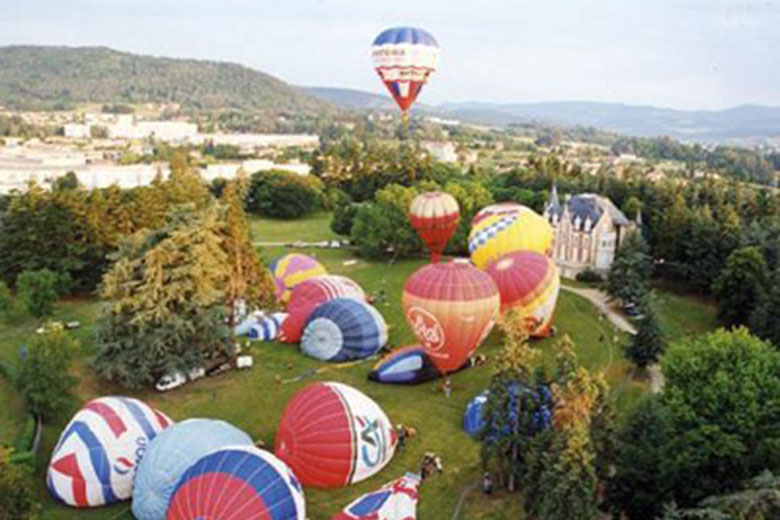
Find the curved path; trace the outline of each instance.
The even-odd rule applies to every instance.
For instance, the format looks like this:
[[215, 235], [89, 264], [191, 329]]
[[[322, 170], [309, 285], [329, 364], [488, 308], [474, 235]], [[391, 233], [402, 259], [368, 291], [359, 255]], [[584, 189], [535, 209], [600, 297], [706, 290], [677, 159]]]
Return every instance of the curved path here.
[[[608, 294], [601, 290], [592, 288], [579, 288], [566, 285], [562, 283], [561, 288], [567, 291], [578, 295], [586, 299], [594, 305], [619, 329], [629, 334], [636, 334], [636, 329], [632, 323], [610, 302], [610, 298]], [[658, 365], [655, 364], [647, 367], [648, 373], [650, 377], [651, 389], [652, 393], [660, 393], [663, 387], [663, 376]]]
[[610, 297], [602, 290], [591, 288], [579, 288], [566, 285], [562, 282], [561, 288], [567, 291], [578, 295], [588, 300], [594, 305], [620, 330], [629, 334], [636, 334], [636, 328], [627, 320], [625, 316], [616, 309], [610, 302]]

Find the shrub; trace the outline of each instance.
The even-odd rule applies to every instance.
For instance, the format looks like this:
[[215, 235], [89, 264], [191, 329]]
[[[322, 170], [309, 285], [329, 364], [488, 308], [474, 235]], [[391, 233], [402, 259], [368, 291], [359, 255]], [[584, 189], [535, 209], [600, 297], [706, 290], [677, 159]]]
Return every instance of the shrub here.
[[32, 471], [27, 465], [13, 464], [10, 460], [10, 450], [0, 447], [0, 517], [4, 520], [32, 520], [39, 518], [37, 513], [40, 507], [35, 498], [35, 492]]
[[585, 283], [601, 283], [604, 279], [602, 275], [596, 271], [589, 268], [586, 269], [577, 274], [575, 278], [578, 281]]
[[43, 269], [36, 271], [25, 271], [19, 274], [16, 280], [16, 286], [20, 297], [30, 314], [35, 317], [41, 317], [51, 315], [54, 309], [54, 305], [59, 296], [59, 290], [62, 286], [62, 281], [59, 275], [47, 269]]
[[357, 213], [359, 206], [358, 204], [347, 204], [337, 206], [334, 212], [330, 227], [334, 233], [345, 236], [350, 236], [352, 229], [355, 217]]

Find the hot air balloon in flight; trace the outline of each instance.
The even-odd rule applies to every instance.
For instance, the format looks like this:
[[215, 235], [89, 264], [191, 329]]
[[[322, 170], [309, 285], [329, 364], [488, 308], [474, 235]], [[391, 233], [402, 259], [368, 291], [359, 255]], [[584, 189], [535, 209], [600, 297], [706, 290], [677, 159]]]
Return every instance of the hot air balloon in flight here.
[[283, 461], [289, 465], [304, 485], [319, 487], [338, 487], [361, 481], [379, 472], [390, 460], [394, 453], [397, 441], [395, 429], [381, 408], [369, 397], [357, 390], [344, 384], [329, 382], [316, 382], [308, 385], [295, 394], [285, 408], [275, 441], [275, 454]]
[[409, 217], [410, 221], [431, 252], [433, 261], [437, 263], [448, 242], [458, 225], [459, 219], [459, 207], [457, 201], [452, 195], [442, 192], [426, 192], [417, 196], [411, 203]]
[[548, 337], [551, 333], [551, 326], [560, 286], [559, 271], [553, 261], [545, 255], [531, 251], [519, 251], [504, 255], [489, 264], [485, 270], [496, 283], [501, 297], [501, 312], [511, 309], [517, 309], [525, 323], [528, 334], [533, 337]]
[[498, 316], [500, 303], [498, 289], [490, 276], [474, 267], [466, 259], [458, 259], [448, 263], [427, 265], [419, 269], [408, 278], [403, 292], [402, 303], [407, 322], [439, 371], [446, 374], [458, 369], [477, 348], [492, 329]]
[[475, 265], [482, 269], [491, 261], [507, 253], [523, 250], [528, 250], [546, 254], [551, 250], [553, 239], [553, 230], [547, 220], [530, 209], [522, 205], [511, 203], [502, 203], [483, 208], [473, 219], [468, 241], [471, 258]]
[[138, 400], [125, 397], [113, 396], [97, 398], [87, 403], [73, 418], [63, 432], [54, 450], [48, 470], [47, 485], [53, 496], [68, 505], [82, 508], [100, 506], [127, 499], [131, 496], [134, 475], [150, 441], [172, 423], [168, 417]]
[[287, 308], [288, 315], [282, 324], [279, 339], [284, 342], [298, 342], [308, 319], [315, 310], [322, 304], [337, 298], [349, 298], [365, 302], [367, 298], [365, 292], [356, 282], [344, 276], [334, 275], [323, 275], [310, 278], [295, 286], [292, 292]]
[[165, 520], [197, 520], [201, 519], [216, 520], [253, 519], [282, 520], [306, 520], [305, 502], [302, 487], [295, 474], [281, 461], [270, 452], [246, 445], [233, 445], [220, 448], [198, 459], [183, 475], [174, 488]]
[[408, 27], [400, 27], [385, 30], [377, 36], [372, 45], [372, 54], [375, 70], [402, 111], [406, 113], [417, 97], [431, 74], [436, 70], [441, 50], [433, 36], [423, 29]]
[[276, 258], [270, 263], [269, 268], [276, 286], [275, 293], [277, 300], [286, 304], [290, 297], [292, 289], [298, 284], [312, 277], [327, 274], [326, 269], [315, 259], [307, 255], [296, 253], [291, 253]]
[[185, 420], [173, 425], [154, 438], [149, 444], [145, 455], [138, 467], [134, 482], [133, 490], [132, 513], [137, 520], [164, 520], [172, 493], [185, 471], [200, 458], [217, 449], [230, 445], [238, 445], [253, 446], [253, 441], [246, 433], [226, 422], [220, 420], [202, 419], [195, 418]]

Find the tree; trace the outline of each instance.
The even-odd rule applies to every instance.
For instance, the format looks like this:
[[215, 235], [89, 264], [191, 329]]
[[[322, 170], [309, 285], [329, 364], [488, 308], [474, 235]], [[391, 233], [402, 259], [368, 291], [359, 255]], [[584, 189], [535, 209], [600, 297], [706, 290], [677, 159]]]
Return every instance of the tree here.
[[230, 327], [235, 325], [235, 315], [238, 302], [243, 301], [251, 308], [266, 308], [273, 303], [274, 284], [268, 269], [262, 265], [251, 240], [249, 220], [244, 210], [244, 202], [248, 188], [247, 178], [241, 174], [225, 185], [221, 200], [225, 206], [226, 212], [224, 235], [222, 246], [229, 262], [228, 283], [226, 289], [226, 302], [230, 311]]
[[597, 469], [599, 455], [595, 440], [601, 437], [594, 429], [607, 423], [601, 417], [612, 414], [607, 400], [608, 388], [602, 375], [594, 375], [579, 365], [571, 339], [566, 335], [557, 345], [556, 371], [553, 392], [555, 403], [553, 414], [553, 427], [534, 440], [535, 449], [529, 450], [526, 462], [528, 469], [524, 475], [524, 482], [526, 511], [531, 517], [548, 520], [594, 520], [597, 516], [599, 477]]
[[632, 194], [626, 201], [623, 206], [623, 211], [627, 218], [631, 219], [635, 219], [642, 209], [643, 205], [640, 199], [636, 196]]
[[322, 184], [316, 177], [304, 177], [285, 171], [273, 170], [268, 172], [258, 172], [252, 175], [248, 194], [247, 205], [248, 210], [261, 215], [278, 218], [298, 218], [321, 208], [323, 195]]
[[694, 290], [705, 293], [709, 291], [713, 281], [723, 267], [725, 256], [722, 252], [724, 245], [721, 239], [721, 231], [718, 223], [712, 216], [709, 206], [705, 206], [694, 212], [691, 221], [690, 234], [684, 245], [685, 262], [681, 268], [685, 276], [686, 284]]
[[90, 289], [96, 284], [104, 266], [106, 249], [86, 221], [78, 216], [84, 209], [83, 203], [86, 198], [78, 189], [61, 192], [50, 192], [31, 184], [25, 192], [11, 197], [8, 208], [0, 214], [0, 267], [0, 278], [9, 284], [14, 283], [17, 276], [24, 271], [46, 269], [59, 273], [68, 273], [79, 289]]
[[747, 324], [751, 314], [756, 307], [762, 296], [767, 280], [767, 267], [760, 250], [753, 246], [737, 249], [730, 254], [723, 269], [713, 283], [713, 292], [717, 300], [717, 314], [719, 319], [728, 326]]
[[6, 283], [0, 280], [0, 313], [4, 313], [10, 310], [12, 303], [11, 293]]
[[68, 409], [72, 399], [71, 392], [77, 381], [69, 372], [72, 356], [80, 347], [79, 342], [68, 335], [60, 324], [48, 324], [43, 334], [33, 337], [19, 366], [16, 383], [20, 393], [23, 397], [28, 410], [40, 416], [44, 421], [49, 422], [61, 417]]
[[617, 434], [614, 475], [609, 481], [607, 492], [607, 501], [616, 519], [622, 513], [632, 520], [655, 520], [660, 514], [664, 503], [670, 499], [671, 493], [669, 477], [663, 467], [664, 447], [669, 441], [671, 434], [669, 420], [664, 407], [657, 396], [648, 396], [643, 399], [631, 412]]
[[59, 278], [57, 274], [47, 269], [42, 269], [38, 271], [25, 271], [19, 274], [16, 280], [16, 285], [19, 296], [24, 303], [26, 308], [30, 315], [38, 318], [52, 314], [59, 296], [58, 289], [60, 282]]
[[458, 202], [460, 213], [460, 220], [458, 226], [448, 244], [447, 251], [452, 254], [461, 255], [469, 255], [468, 238], [473, 218], [479, 210], [493, 203], [493, 197], [489, 190], [478, 182], [461, 182], [451, 181], [446, 184], [444, 191], [452, 195]]
[[68, 171], [65, 175], [56, 178], [52, 184], [52, 189], [56, 191], [63, 191], [77, 189], [80, 185], [78, 178], [74, 171]]
[[661, 205], [654, 216], [658, 222], [655, 240], [655, 252], [658, 258], [663, 259], [665, 265], [669, 265], [672, 270], [672, 274], [677, 274], [678, 263], [683, 259], [684, 247], [689, 232], [690, 216], [690, 211], [683, 195], [676, 186], [664, 186], [667, 191], [663, 194], [671, 199], [667, 202]]
[[649, 280], [652, 269], [652, 263], [649, 253], [649, 247], [639, 231], [628, 235], [623, 241], [610, 268], [607, 278], [607, 292], [612, 296], [625, 302], [637, 303], [643, 299], [649, 290]]
[[376, 193], [376, 202], [361, 204], [356, 213], [351, 230], [351, 239], [356, 244], [361, 255], [373, 258], [380, 258], [389, 254], [396, 258], [406, 257], [423, 249], [423, 244], [417, 233], [411, 225], [408, 219], [408, 209], [411, 202], [417, 194], [417, 190], [393, 183]]
[[637, 332], [630, 337], [628, 344], [624, 346], [624, 353], [627, 358], [638, 367], [643, 369], [652, 364], [656, 363], [666, 348], [666, 343], [661, 332], [656, 309], [651, 297], [648, 293], [643, 299], [640, 306], [641, 317], [637, 321]]
[[688, 509], [680, 509], [673, 503], [667, 506], [660, 520], [767, 520], [780, 517], [780, 478], [775, 477], [771, 472], [767, 471], [741, 485], [741, 490], [723, 495], [710, 497], [704, 500], [696, 507]]
[[744, 327], [731, 331], [720, 330], [698, 337], [682, 339], [670, 348], [661, 363], [665, 382], [662, 402], [671, 423], [671, 437], [664, 447], [664, 464], [670, 466], [670, 482], [677, 502], [686, 507], [692, 506], [704, 498], [737, 489], [740, 482], [767, 469], [776, 470], [780, 467], [780, 432], [776, 427], [780, 420], [780, 353], [768, 344], [753, 336]]
[[152, 383], [162, 375], [176, 371], [186, 372], [208, 361], [222, 359], [231, 354], [231, 330], [224, 321], [227, 313], [223, 306], [232, 268], [223, 244], [226, 218], [224, 207], [213, 204], [199, 211], [192, 204], [176, 207], [169, 215], [165, 227], [155, 231], [143, 230], [123, 241], [114, 257], [116, 262], [103, 278], [101, 294], [106, 303], [97, 330], [95, 368], [103, 378], [133, 388]]
[[515, 491], [517, 484], [523, 475], [526, 452], [531, 446], [530, 441], [536, 433], [535, 415], [541, 413], [543, 403], [537, 399], [537, 389], [546, 384], [531, 370], [540, 351], [531, 349], [528, 343], [528, 337], [516, 310], [510, 310], [501, 317], [500, 325], [505, 334], [505, 340], [502, 352], [497, 363], [497, 369], [491, 380], [490, 390], [483, 414], [486, 425], [480, 435], [482, 442], [481, 459], [484, 467], [493, 466], [498, 473], [501, 484], [505, 484], [509, 491]]
[[780, 266], [773, 271], [768, 289], [762, 291], [758, 302], [750, 317], [749, 323], [751, 331], [758, 336], [774, 345], [775, 347], [780, 349]]
[[38, 513], [40, 506], [36, 501], [33, 476], [30, 468], [26, 465], [10, 463], [11, 449], [0, 446], [0, 520], [34, 520], [39, 518]]

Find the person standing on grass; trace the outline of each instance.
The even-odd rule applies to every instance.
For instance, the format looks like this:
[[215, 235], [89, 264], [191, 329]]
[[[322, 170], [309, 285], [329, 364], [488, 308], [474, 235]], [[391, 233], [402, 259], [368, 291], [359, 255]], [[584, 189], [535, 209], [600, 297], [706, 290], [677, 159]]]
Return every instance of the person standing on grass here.
[[448, 398], [451, 396], [452, 388], [451, 384], [451, 380], [448, 376], [445, 380], [443, 389], [444, 389], [445, 396]]
[[484, 472], [482, 479], [482, 489], [483, 493], [487, 496], [491, 496], [493, 489], [493, 481], [491, 476], [489, 472]]
[[407, 431], [404, 425], [399, 423], [396, 427], [397, 437], [398, 437], [397, 446], [398, 451], [402, 451], [405, 446], [406, 439], [407, 435]]

